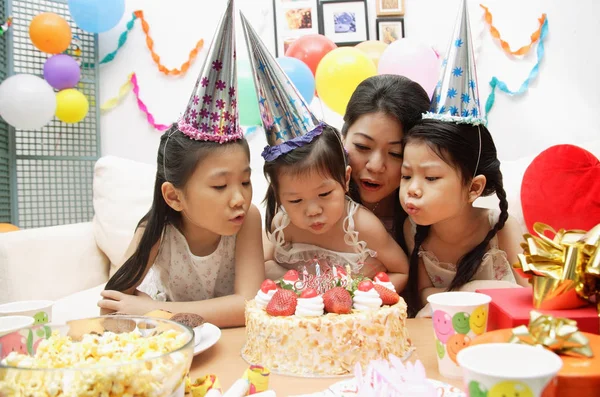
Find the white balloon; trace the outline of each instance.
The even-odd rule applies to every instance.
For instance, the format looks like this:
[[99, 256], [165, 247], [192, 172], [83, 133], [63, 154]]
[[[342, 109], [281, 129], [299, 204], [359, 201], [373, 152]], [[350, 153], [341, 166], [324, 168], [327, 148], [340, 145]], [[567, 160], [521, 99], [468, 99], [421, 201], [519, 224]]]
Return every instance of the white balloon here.
[[18, 129], [29, 130], [39, 129], [46, 125], [53, 119], [56, 108], [56, 97], [53, 89], [46, 81], [39, 77], [29, 74], [19, 74], [9, 77], [0, 84], [0, 116], [9, 124]]

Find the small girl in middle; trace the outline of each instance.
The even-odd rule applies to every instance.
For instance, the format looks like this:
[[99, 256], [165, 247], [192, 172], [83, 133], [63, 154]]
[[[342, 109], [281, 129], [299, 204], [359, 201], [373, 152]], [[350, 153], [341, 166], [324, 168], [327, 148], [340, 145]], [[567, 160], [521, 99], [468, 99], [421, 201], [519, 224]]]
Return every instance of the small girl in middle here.
[[262, 153], [265, 160], [264, 173], [270, 185], [266, 197], [266, 219], [265, 228], [273, 247], [265, 253], [267, 277], [275, 279], [279, 278], [290, 269], [296, 269], [303, 264], [309, 264], [316, 259], [323, 266], [329, 267], [350, 265], [351, 270], [372, 278], [379, 272], [390, 272], [390, 281], [397, 287], [403, 285], [408, 273], [408, 260], [402, 249], [387, 232], [383, 224], [372, 212], [351, 200], [347, 195], [351, 172], [339, 133], [332, 127], [316, 119], [296, 89], [245, 19], [242, 17], [247, 46], [254, 69], [254, 79], [258, 94], [261, 117], [269, 145]]

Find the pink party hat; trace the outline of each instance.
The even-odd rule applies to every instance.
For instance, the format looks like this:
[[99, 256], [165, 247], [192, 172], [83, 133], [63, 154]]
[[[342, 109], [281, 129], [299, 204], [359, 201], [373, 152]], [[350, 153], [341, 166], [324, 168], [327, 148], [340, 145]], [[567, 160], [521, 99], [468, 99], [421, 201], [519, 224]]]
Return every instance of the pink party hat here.
[[234, 0], [229, 0], [226, 10], [218, 25], [206, 58], [184, 113], [178, 122], [178, 128], [191, 139], [217, 142], [222, 143], [243, 138], [243, 133], [239, 123], [239, 118], [237, 106], [237, 89], [235, 37], [234, 30]]

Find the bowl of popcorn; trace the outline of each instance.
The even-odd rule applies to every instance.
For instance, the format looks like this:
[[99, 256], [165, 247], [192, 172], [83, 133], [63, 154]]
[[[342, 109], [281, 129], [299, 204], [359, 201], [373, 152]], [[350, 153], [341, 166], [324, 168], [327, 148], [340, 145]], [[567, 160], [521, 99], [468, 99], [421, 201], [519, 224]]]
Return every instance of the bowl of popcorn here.
[[70, 321], [64, 325], [47, 325], [24, 328], [0, 337], [0, 396], [134, 396], [179, 397], [184, 395], [186, 377], [189, 371], [193, 357], [194, 333], [187, 327], [174, 321], [144, 317], [117, 315]]

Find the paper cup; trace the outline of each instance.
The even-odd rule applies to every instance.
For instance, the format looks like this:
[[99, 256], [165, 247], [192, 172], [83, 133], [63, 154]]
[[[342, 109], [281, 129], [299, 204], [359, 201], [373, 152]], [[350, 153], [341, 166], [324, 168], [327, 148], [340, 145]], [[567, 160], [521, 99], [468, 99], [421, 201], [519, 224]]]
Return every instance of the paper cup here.
[[467, 347], [458, 353], [457, 359], [463, 370], [465, 389], [469, 397], [479, 397], [484, 396], [493, 397], [498, 396], [541, 397], [544, 390], [561, 369], [562, 361], [558, 355], [541, 347], [537, 347], [521, 344], [493, 343]]
[[27, 316], [5, 316], [0, 318], [0, 337], [7, 334], [18, 330], [24, 328], [31, 326], [34, 322], [34, 318]]
[[52, 322], [52, 307], [54, 303], [53, 301], [45, 300], [28, 300], [26, 301], [19, 301], [0, 305], [0, 317], [5, 316], [13, 315], [28, 316], [33, 318], [35, 327], [36, 326]]
[[432, 309], [432, 317], [438, 362], [439, 374], [449, 378], [460, 378], [463, 370], [459, 367], [456, 357], [459, 351], [468, 346], [475, 337], [482, 334], [486, 331], [489, 308], [490, 297], [484, 294], [471, 292], [446, 292], [430, 295], [427, 299]]

